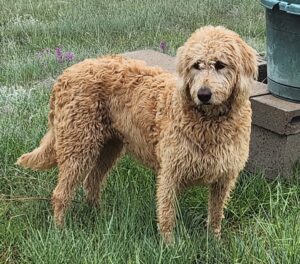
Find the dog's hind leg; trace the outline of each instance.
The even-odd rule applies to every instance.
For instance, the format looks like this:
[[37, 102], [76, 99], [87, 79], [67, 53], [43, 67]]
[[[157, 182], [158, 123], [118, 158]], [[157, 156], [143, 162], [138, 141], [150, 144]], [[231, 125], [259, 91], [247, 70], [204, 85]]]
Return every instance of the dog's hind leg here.
[[120, 156], [122, 152], [123, 148], [123, 143], [119, 138], [114, 138], [107, 141], [102, 148], [99, 155], [94, 167], [85, 179], [84, 183], [84, 187], [86, 194], [87, 200], [89, 204], [97, 206], [99, 203], [101, 192], [103, 189], [104, 182], [107, 175], [113, 167]]
[[90, 104], [78, 104], [77, 107], [78, 111], [74, 112], [60, 111], [61, 115], [56, 118], [61, 121], [55, 126], [57, 160], [59, 171], [58, 182], [52, 196], [52, 202], [54, 213], [54, 217], [56, 224], [61, 225], [63, 224], [64, 216], [66, 209], [70, 203], [76, 189], [95, 166], [95, 165], [106, 140], [106, 139], [110, 137], [109, 126], [107, 121], [104, 122], [105, 112], [101, 109], [101, 105], [97, 104], [92, 105]]
[[52, 197], [52, 203], [54, 214], [54, 219], [56, 224], [60, 226], [63, 225], [65, 212], [70, 203], [72, 199], [77, 186], [83, 181], [84, 177], [95, 164], [97, 155], [95, 154], [87, 153], [82, 155], [78, 154], [72, 156], [59, 165], [59, 169], [58, 182], [56, 187], [53, 192]]

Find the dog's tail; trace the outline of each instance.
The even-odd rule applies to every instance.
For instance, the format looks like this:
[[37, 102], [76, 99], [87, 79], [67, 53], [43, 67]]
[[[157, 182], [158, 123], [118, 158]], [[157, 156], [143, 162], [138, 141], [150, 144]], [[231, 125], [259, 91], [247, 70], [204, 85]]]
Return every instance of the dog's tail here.
[[35, 149], [31, 152], [24, 154], [17, 159], [16, 165], [18, 165], [25, 168], [29, 168], [35, 170], [45, 170], [49, 169], [53, 167], [57, 164], [56, 157], [56, 152], [54, 147], [55, 143], [55, 136], [53, 128], [54, 106], [54, 96], [52, 96], [50, 101], [50, 105], [49, 124], [49, 129], [42, 139], [39, 147]]
[[55, 138], [52, 129], [50, 129], [45, 135], [42, 139], [39, 147], [35, 149], [31, 152], [24, 154], [17, 160], [16, 164], [25, 168], [30, 168], [34, 170], [46, 170], [51, 168], [56, 165], [56, 153], [54, 148]]

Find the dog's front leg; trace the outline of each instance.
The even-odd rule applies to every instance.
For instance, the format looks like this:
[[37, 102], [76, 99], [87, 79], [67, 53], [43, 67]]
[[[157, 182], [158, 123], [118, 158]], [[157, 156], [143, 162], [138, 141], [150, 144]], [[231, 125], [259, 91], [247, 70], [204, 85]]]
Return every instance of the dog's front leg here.
[[173, 170], [162, 169], [157, 179], [157, 209], [158, 227], [161, 234], [165, 242], [169, 243], [173, 242], [173, 230], [175, 226], [176, 214], [176, 196], [178, 192], [178, 188], [179, 186], [176, 180], [178, 177], [173, 174]]
[[232, 174], [228, 177], [221, 178], [221, 179], [215, 183], [211, 184], [209, 188], [209, 193], [208, 214], [208, 225], [218, 239], [221, 237], [221, 222], [224, 217], [224, 208], [229, 197], [231, 191], [234, 187], [238, 173]]

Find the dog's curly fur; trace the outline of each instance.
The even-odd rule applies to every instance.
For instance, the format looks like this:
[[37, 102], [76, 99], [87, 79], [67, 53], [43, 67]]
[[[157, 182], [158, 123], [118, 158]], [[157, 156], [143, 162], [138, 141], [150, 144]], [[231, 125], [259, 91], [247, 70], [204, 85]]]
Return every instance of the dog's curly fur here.
[[[223, 27], [206, 26], [197, 30], [177, 52], [177, 77], [158, 68], [148, 67], [142, 62], [118, 56], [108, 56], [96, 59], [88, 59], [72, 66], [63, 72], [54, 85], [50, 102], [49, 129], [38, 148], [20, 157], [17, 162], [21, 166], [34, 169], [47, 169], [57, 165], [59, 169], [58, 183], [53, 193], [52, 200], [56, 224], [62, 224], [65, 211], [72, 198], [76, 187], [83, 182], [88, 202], [97, 205], [105, 177], [125, 150], [130, 153], [157, 172], [157, 210], [159, 229], [165, 241], [171, 240], [175, 219], [175, 196], [185, 187], [196, 184], [208, 185], [209, 191], [209, 211], [208, 222], [214, 233], [219, 237], [224, 206], [240, 172], [243, 168], [248, 157], [251, 121], [251, 111], [248, 91], [257, 75], [257, 63], [256, 52], [235, 33]], [[211, 91], [211, 100], [205, 104], [199, 99], [198, 92], [204, 87]]]

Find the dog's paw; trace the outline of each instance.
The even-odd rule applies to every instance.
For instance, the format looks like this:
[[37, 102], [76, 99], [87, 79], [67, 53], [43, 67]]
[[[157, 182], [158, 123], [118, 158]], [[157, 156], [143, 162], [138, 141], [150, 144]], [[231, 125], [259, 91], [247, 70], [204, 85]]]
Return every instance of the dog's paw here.
[[213, 233], [216, 239], [219, 240], [221, 239], [221, 229], [219, 228], [215, 228], [214, 230], [213, 228]]
[[27, 158], [28, 154], [26, 154], [28, 153], [24, 154], [20, 157], [19, 157], [15, 163], [15, 165], [20, 166], [24, 166], [24, 164]]
[[161, 234], [163, 241], [166, 245], [170, 245], [174, 244], [175, 240], [172, 232], [163, 232], [165, 233], [161, 233]]

